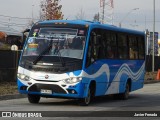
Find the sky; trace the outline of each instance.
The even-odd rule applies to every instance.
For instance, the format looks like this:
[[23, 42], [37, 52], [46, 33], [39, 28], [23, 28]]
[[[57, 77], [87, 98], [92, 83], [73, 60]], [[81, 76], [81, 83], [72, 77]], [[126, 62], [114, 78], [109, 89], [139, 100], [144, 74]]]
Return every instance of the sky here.
[[[149, 29], [149, 31], [153, 31], [153, 0], [114, 0], [114, 7], [113, 12], [114, 10], [113, 19], [113, 25], [118, 26], [120, 22], [122, 27], [139, 30], [144, 31], [145, 29]], [[0, 27], [11, 27], [20, 31], [26, 27], [31, 20], [33, 15], [33, 19], [36, 21], [39, 17], [40, 3], [43, 0], [0, 0]], [[84, 13], [86, 21], [87, 20], [93, 20], [93, 16], [100, 11], [100, 0], [60, 0], [60, 4], [62, 5], [62, 11], [64, 15], [64, 19], [75, 19], [77, 14], [82, 10]], [[155, 0], [156, 4], [156, 31], [160, 33], [160, 18], [159, 14], [160, 10], [160, 0]], [[139, 8], [136, 10], [132, 10], [136, 8]], [[7, 16], [12, 16], [10, 17], [5, 17]], [[110, 0], [106, 0], [106, 2], [108, 1]], [[16, 17], [18, 18], [13, 18]]]

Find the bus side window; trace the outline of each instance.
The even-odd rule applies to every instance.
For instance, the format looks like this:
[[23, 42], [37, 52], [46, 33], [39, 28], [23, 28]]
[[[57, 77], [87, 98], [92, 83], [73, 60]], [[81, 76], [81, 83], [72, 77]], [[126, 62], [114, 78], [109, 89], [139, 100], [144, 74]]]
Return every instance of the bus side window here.
[[97, 42], [96, 35], [94, 32], [91, 36], [90, 43], [91, 43], [90, 47], [91, 45], [91, 63], [92, 63], [98, 58], [97, 45], [96, 47], [98, 40]]
[[93, 61], [92, 55], [93, 57], [92, 53], [93, 55], [93, 51], [90, 40], [89, 42], [88, 50], [87, 54], [86, 61], [86, 67], [90, 66], [90, 65]]
[[86, 67], [87, 67], [91, 64], [95, 62], [98, 58], [99, 56], [98, 57], [100, 48], [100, 42], [99, 44], [100, 40], [100, 37], [102, 37], [95, 34], [97, 33], [93, 32], [92, 32], [90, 36], [90, 39], [88, 49], [87, 58], [86, 63]]
[[119, 34], [118, 37], [118, 50], [119, 58], [122, 59], [127, 59], [128, 57], [128, 52], [127, 47], [128, 49], [127, 42], [127, 36], [124, 34]]
[[136, 37], [130, 36], [129, 37], [129, 55], [130, 59], [138, 59], [138, 46]]
[[114, 55], [111, 47], [109, 46], [107, 46], [107, 58], [114, 58]]
[[98, 35], [94, 36], [94, 42], [93, 46], [94, 52], [94, 58], [95, 60], [100, 59], [100, 50], [101, 44], [100, 46], [101, 35]]
[[145, 57], [145, 52], [144, 39], [143, 37], [139, 37], [137, 38], [138, 40], [138, 44], [139, 52], [138, 50], [139, 55], [139, 59], [144, 59]]

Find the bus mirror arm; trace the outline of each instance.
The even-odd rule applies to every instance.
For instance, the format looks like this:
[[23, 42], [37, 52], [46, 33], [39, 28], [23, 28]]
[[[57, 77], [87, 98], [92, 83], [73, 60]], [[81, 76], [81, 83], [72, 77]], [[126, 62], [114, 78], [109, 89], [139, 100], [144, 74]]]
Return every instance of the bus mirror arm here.
[[25, 29], [23, 32], [23, 33], [30, 32], [30, 29]]

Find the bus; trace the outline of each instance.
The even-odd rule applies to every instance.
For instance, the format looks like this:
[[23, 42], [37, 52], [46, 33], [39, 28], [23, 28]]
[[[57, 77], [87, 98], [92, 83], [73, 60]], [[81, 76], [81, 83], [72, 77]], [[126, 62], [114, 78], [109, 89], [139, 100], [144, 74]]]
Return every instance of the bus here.
[[145, 32], [121, 28], [112, 25], [102, 24], [98, 22], [94, 22], [82, 20], [49, 20], [35, 23], [31, 29], [27, 39], [23, 48], [19, 63], [17, 77], [18, 91], [22, 94], [27, 94], [29, 103], [39, 103], [41, 97], [52, 98], [66, 98], [77, 99], [80, 105], [89, 105], [93, 99], [97, 96], [112, 95], [116, 98], [126, 100], [124, 99], [128, 99], [130, 92], [143, 88], [144, 83], [145, 67]]

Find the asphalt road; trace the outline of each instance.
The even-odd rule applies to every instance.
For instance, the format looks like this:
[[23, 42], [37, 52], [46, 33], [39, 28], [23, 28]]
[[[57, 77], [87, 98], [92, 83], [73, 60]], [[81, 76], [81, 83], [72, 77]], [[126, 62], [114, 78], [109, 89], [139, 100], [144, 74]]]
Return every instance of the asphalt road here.
[[[26, 98], [7, 100], [0, 101], [0, 110], [1, 112], [8, 111], [16, 112], [25, 114], [29, 114], [24, 112], [29, 112], [33, 113], [37, 112], [40, 113], [42, 118], [33, 118], [38, 120], [45, 119], [43, 118], [44, 116], [51, 117], [53, 118], [46, 118], [50, 120], [53, 119], [68, 119], [70, 120], [75, 119], [71, 117], [76, 117], [77, 120], [77, 118], [82, 119], [81, 116], [83, 116], [83, 119], [87, 119], [88, 120], [88, 117], [95, 117], [96, 120], [98, 116], [102, 118], [100, 119], [104, 119], [106, 120], [111, 118], [106, 118], [107, 115], [116, 120], [121, 119], [118, 117], [122, 117], [123, 120], [127, 119], [128, 116], [133, 117], [132, 119], [138, 120], [141, 119], [147, 119], [145, 118], [151, 119], [151, 118], [144, 116], [146, 117], [134, 117], [135, 112], [136, 113], [138, 114], [143, 113], [140, 115], [147, 113], [147, 114], [151, 114], [155, 113], [154, 115], [160, 116], [160, 83], [156, 83], [152, 84], [145, 84], [144, 88], [130, 93], [130, 96], [128, 100], [114, 100], [112, 96], [98, 97], [88, 106], [79, 106], [76, 100], [61, 99], [49, 98], [43, 98], [41, 99], [39, 104], [30, 104]], [[157, 117], [152, 117], [152, 119], [156, 120], [160, 119]], [[10, 118], [3, 118], [8, 120]], [[48, 112], [48, 111], [52, 111], [53, 112]], [[1, 120], [2, 118], [2, 117], [0, 117]], [[16, 117], [15, 120], [17, 119]]]

